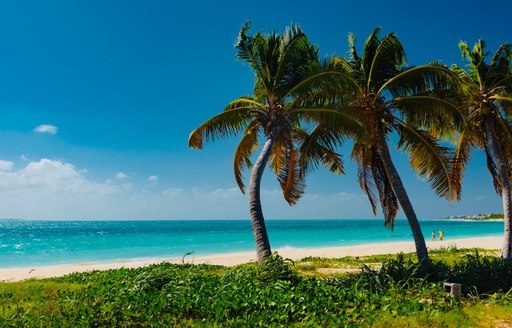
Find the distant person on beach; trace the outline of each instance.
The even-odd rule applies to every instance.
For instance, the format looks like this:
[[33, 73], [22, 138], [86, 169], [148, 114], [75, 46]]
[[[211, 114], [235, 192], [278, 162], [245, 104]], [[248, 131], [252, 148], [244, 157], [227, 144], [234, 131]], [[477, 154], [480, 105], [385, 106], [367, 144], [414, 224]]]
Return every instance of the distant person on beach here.
[[442, 241], [444, 238], [444, 232], [441, 228], [439, 231], [439, 239]]
[[435, 241], [436, 239], [436, 234], [434, 230], [432, 232], [432, 241]]

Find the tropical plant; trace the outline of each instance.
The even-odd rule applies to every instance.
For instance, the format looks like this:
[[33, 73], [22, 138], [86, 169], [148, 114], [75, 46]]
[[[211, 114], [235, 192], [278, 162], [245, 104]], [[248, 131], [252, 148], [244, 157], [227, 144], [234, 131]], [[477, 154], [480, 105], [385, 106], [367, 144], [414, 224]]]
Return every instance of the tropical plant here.
[[452, 176], [455, 197], [460, 199], [462, 178], [465, 167], [470, 159], [471, 153], [474, 148], [481, 148], [486, 155], [487, 167], [493, 180], [495, 191], [502, 197], [504, 214], [504, 241], [502, 256], [506, 258], [512, 258], [512, 236], [511, 225], [512, 215], [510, 178], [512, 170], [512, 126], [510, 121], [512, 113], [512, 72], [511, 68], [512, 52], [512, 44], [502, 44], [492, 57], [490, 64], [485, 61], [488, 54], [485, 50], [485, 44], [484, 40], [478, 40], [471, 51], [466, 42], [460, 42], [459, 45], [463, 59], [469, 61], [466, 70], [454, 64], [451, 69], [459, 75], [465, 92], [464, 100], [467, 123], [461, 131], [459, 136]]
[[[408, 260], [408, 255], [388, 255], [386, 259], [364, 258], [360, 263], [382, 263], [381, 269], [375, 271], [364, 265], [359, 272], [337, 274], [332, 271], [321, 273], [314, 277], [299, 273], [290, 261], [272, 256], [264, 265], [256, 266], [247, 264], [231, 267], [222, 266], [162, 263], [138, 268], [126, 268], [72, 274], [57, 278], [24, 280], [20, 282], [0, 282], [0, 327], [270, 327], [485, 327], [499, 327], [512, 319], [510, 311], [512, 296], [512, 261], [492, 257], [468, 254], [467, 249], [459, 252], [454, 263], [449, 265], [433, 260], [433, 267], [438, 271], [419, 279], [416, 263]], [[462, 283], [466, 302], [450, 302], [441, 284], [448, 280]], [[325, 258], [309, 258], [299, 261], [324, 268]], [[330, 259], [340, 264], [349, 259]]]
[[360, 186], [368, 197], [375, 215], [379, 199], [386, 226], [392, 226], [400, 205], [407, 219], [413, 234], [418, 260], [426, 266], [428, 262], [428, 254], [424, 237], [417, 217], [401, 179], [391, 157], [388, 144], [393, 133], [397, 133], [399, 137], [397, 148], [409, 154], [412, 167], [422, 176], [428, 179], [436, 193], [440, 196], [450, 199], [451, 191], [449, 149], [441, 145], [436, 136], [446, 135], [463, 122], [463, 117], [454, 105], [443, 97], [443, 93], [448, 93], [455, 84], [454, 74], [446, 67], [437, 63], [414, 67], [406, 67], [406, 54], [398, 38], [392, 32], [380, 39], [379, 34], [380, 28], [376, 28], [366, 40], [362, 55], [356, 51], [354, 34], [349, 35], [349, 59], [337, 58], [341, 75], [345, 74], [347, 81], [344, 89], [339, 92], [346, 95], [338, 98], [348, 102], [339, 104], [341, 109], [357, 113], [366, 133], [356, 137], [351, 155], [358, 165], [358, 178]]
[[[260, 200], [260, 183], [266, 165], [270, 160], [270, 166], [276, 174], [286, 200], [291, 205], [297, 202], [305, 190], [305, 173], [320, 165], [324, 165], [331, 171], [339, 174], [343, 172], [342, 156], [335, 152], [336, 141], [341, 141], [339, 130], [356, 132], [361, 129], [359, 123], [348, 114], [323, 106], [315, 106], [327, 93], [323, 90], [336, 84], [336, 71], [330, 71], [329, 63], [319, 63], [318, 58], [318, 48], [310, 43], [302, 30], [296, 25], [289, 26], [283, 34], [272, 33], [268, 35], [257, 33], [252, 36], [247, 35], [250, 24], [246, 23], [241, 29], [236, 45], [238, 59], [249, 64], [255, 75], [254, 96], [241, 97], [228, 104], [223, 112], [206, 121], [191, 133], [189, 140], [189, 147], [202, 149], [204, 140], [212, 140], [242, 134], [242, 138], [236, 149], [234, 157], [234, 172], [237, 183], [241, 191], [246, 192], [242, 175], [243, 171], [252, 167], [249, 186], [249, 202], [252, 225], [255, 239], [258, 262], [264, 262], [271, 252]], [[261, 152], [253, 166], [251, 157], [257, 148], [261, 137], [266, 139]]]

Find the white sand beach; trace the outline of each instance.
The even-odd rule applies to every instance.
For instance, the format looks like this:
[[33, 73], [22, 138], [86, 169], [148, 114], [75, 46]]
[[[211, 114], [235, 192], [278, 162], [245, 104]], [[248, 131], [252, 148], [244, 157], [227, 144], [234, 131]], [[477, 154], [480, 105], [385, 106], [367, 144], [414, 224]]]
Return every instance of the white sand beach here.
[[[94, 270], [100, 270], [141, 267], [165, 261], [175, 263], [182, 263], [182, 258], [161, 258], [157, 259], [146, 259], [119, 261], [104, 263], [87, 263], [62, 265], [13, 268], [0, 269], [0, 281], [13, 282], [33, 278], [44, 278], [60, 276], [75, 272], [82, 272]], [[401, 242], [379, 243], [349, 246], [316, 248], [292, 248], [274, 249], [283, 257], [296, 260], [311, 256], [317, 257], [338, 258], [349, 256], [362, 256], [384, 254], [394, 254], [402, 252], [406, 253], [415, 251], [414, 242]], [[498, 249], [502, 248], [503, 237], [478, 237], [474, 238], [457, 239], [438, 241], [427, 241], [427, 248], [432, 249], [444, 247]], [[230, 266], [255, 261], [256, 256], [255, 252], [237, 252], [205, 256], [190, 256], [185, 258], [185, 263], [204, 263]]]

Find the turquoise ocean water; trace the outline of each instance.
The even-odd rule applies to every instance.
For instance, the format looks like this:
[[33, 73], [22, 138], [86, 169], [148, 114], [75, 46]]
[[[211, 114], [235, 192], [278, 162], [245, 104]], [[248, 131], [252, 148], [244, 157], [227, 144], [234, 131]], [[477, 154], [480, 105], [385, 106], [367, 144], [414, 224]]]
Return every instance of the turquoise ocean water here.
[[[39, 221], [13, 220], [0, 220], [0, 268], [36, 266], [73, 263], [103, 262], [141, 258], [180, 258], [188, 252], [199, 255], [255, 250], [250, 221], [209, 220], [205, 221]], [[267, 220], [267, 228], [273, 249], [356, 245], [377, 242], [412, 241], [412, 236], [406, 220], [396, 220], [394, 230], [384, 228], [381, 219], [360, 219], [358, 220]], [[432, 230], [444, 229], [446, 239], [483, 236], [501, 236], [503, 232], [503, 222], [489, 222], [438, 220], [422, 220], [421, 224], [426, 240], [430, 239]]]

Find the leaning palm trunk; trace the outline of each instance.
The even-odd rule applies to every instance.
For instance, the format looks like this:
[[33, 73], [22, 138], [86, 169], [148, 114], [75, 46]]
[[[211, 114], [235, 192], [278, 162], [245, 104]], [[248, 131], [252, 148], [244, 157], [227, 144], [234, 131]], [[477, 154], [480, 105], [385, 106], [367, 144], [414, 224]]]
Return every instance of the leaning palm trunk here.
[[504, 214], [504, 240], [502, 253], [502, 257], [506, 259], [512, 258], [512, 240], [511, 221], [512, 217], [511, 194], [510, 177], [505, 158], [494, 127], [494, 122], [489, 119], [486, 122], [487, 133], [490, 139], [495, 161], [496, 161], [501, 187], [501, 192]]
[[271, 254], [271, 249], [265, 223], [261, 205], [260, 190], [260, 184], [265, 168], [270, 156], [275, 140], [275, 136], [270, 136], [265, 143], [261, 153], [255, 163], [251, 174], [249, 188], [249, 203], [252, 226], [254, 236], [256, 244], [257, 262], [262, 264]]
[[379, 141], [380, 154], [388, 177], [394, 192], [405, 214], [412, 232], [415, 244], [416, 252], [421, 268], [425, 269], [429, 262], [428, 256], [428, 252], [423, 234], [416, 215], [400, 177], [392, 161], [387, 143], [383, 137]]

